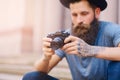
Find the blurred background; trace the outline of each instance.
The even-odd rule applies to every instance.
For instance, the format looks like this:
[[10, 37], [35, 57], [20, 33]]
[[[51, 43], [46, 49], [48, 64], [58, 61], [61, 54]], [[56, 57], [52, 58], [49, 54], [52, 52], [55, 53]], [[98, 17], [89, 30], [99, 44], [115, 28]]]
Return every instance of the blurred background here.
[[[40, 58], [42, 54], [41, 46], [42, 44], [42, 38], [45, 36], [49, 33], [59, 31], [57, 30], [62, 30], [66, 29], [71, 26], [71, 20], [69, 12], [69, 9], [64, 8], [60, 3], [59, 0], [0, 0], [0, 80], [21, 80], [22, 76], [27, 72], [35, 70], [34, 69], [33, 65], [35, 61], [36, 60]], [[107, 9], [102, 12], [101, 15], [100, 20], [103, 20], [113, 22], [120, 24], [120, 0], [107, 0], [108, 4], [108, 5]], [[50, 72], [50, 75], [52, 75], [61, 79], [66, 80], [71, 80], [71, 76], [67, 64], [65, 60], [62, 60], [55, 68], [55, 69]]]

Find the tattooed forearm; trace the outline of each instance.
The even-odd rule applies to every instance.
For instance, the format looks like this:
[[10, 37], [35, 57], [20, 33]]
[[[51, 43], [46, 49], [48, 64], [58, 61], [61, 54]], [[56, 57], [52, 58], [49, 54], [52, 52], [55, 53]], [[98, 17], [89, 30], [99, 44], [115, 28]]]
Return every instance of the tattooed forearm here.
[[94, 54], [95, 57], [98, 53], [99, 53], [105, 50], [105, 47], [93, 46], [91, 46], [91, 50], [89, 52], [90, 54]]
[[87, 57], [95, 57], [97, 54], [105, 49], [105, 47], [101, 47], [88, 45], [88, 44], [82, 41], [83, 42], [80, 41], [79, 45], [78, 43], [78, 51], [80, 56]]

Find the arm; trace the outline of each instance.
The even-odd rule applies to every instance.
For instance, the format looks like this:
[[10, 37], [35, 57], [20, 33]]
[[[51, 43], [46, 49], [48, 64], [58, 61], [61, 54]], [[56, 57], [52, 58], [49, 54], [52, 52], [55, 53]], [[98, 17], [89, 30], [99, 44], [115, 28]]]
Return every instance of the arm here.
[[[95, 53], [97, 54], [96, 57], [99, 58], [110, 60], [120, 61], [120, 45], [119, 43], [118, 47], [114, 47], [110, 48], [106, 47], [94, 47], [94, 51], [98, 50], [99, 51]], [[101, 49], [100, 50], [100, 48], [101, 48]], [[103, 49], [102, 50], [102, 48], [103, 48]]]
[[50, 43], [51, 39], [49, 38], [44, 38], [43, 41], [43, 54], [42, 58], [36, 61], [35, 64], [35, 69], [38, 71], [42, 71], [40, 72], [48, 73], [56, 64], [57, 66], [57, 63], [61, 60], [60, 56], [59, 58], [50, 47]]
[[53, 55], [52, 58], [48, 59], [43, 56], [43, 57], [35, 62], [35, 69], [38, 71], [45, 72], [43, 73], [48, 73], [53, 67], [57, 65], [57, 63], [62, 59], [60, 58], [56, 55]]
[[[89, 45], [81, 39], [77, 37], [73, 36], [69, 36], [69, 37], [65, 39], [65, 43], [67, 43], [65, 46], [64, 45], [62, 49], [67, 53], [70, 54], [74, 54], [85, 57], [94, 57], [104, 59], [111, 60], [120, 61], [120, 45], [119, 43], [118, 47], [107, 47], [93, 46]], [[72, 42], [68, 43], [67, 42], [71, 41]]]

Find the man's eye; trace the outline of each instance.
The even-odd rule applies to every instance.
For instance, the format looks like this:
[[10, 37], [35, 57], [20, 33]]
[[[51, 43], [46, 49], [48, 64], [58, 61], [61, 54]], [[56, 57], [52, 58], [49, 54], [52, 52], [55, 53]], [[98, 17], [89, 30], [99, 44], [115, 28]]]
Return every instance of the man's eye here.
[[76, 17], [77, 15], [78, 14], [74, 14], [73, 12], [72, 16]]
[[80, 14], [84, 16], [88, 14], [88, 12], [82, 12], [82, 13]]

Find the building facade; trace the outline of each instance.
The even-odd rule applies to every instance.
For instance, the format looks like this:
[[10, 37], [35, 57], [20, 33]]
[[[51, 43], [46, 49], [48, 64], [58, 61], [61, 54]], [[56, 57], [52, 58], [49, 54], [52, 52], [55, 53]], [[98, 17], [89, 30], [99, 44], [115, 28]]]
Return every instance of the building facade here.
[[[1, 0], [0, 3], [0, 43], [0, 55], [4, 56], [8, 55], [12, 55], [31, 54], [37, 54], [41, 53], [42, 39], [45, 36], [49, 33], [65, 29], [71, 26], [71, 20], [69, 12], [69, 9], [64, 8], [60, 3], [59, 0], [19, 0]], [[120, 24], [120, 1], [118, 0], [107, 0], [108, 4], [108, 6], [106, 10], [102, 12], [100, 19], [101, 20], [109, 21], [114, 22]]]

